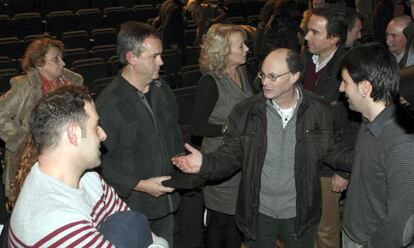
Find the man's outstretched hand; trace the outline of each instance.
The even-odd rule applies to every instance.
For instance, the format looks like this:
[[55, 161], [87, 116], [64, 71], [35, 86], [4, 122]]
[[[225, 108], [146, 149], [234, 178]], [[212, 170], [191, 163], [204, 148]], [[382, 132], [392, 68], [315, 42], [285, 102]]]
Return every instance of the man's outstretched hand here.
[[182, 171], [186, 173], [190, 173], [194, 174], [199, 172], [202, 162], [202, 155], [199, 151], [188, 144], [186, 142], [185, 147], [185, 148], [189, 153], [188, 155], [182, 156], [179, 155], [172, 158], [172, 163], [178, 168]]

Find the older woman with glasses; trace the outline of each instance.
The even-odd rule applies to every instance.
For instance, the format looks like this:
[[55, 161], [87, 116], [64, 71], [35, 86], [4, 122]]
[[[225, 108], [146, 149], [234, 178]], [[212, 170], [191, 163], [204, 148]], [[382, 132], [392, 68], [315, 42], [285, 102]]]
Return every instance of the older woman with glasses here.
[[[245, 43], [246, 35], [239, 26], [228, 24], [216, 24], [211, 26], [204, 38], [201, 48], [199, 61], [201, 70], [203, 74], [199, 81], [199, 85], [191, 122], [193, 135], [203, 136], [201, 151], [206, 152], [215, 151], [221, 144], [227, 116], [235, 105], [253, 94], [245, 67], [246, 57], [249, 50]], [[240, 172], [230, 177], [220, 181], [208, 182], [203, 191], [204, 200], [207, 211], [207, 228], [205, 242], [205, 248], [222, 247], [240, 247], [242, 237], [234, 223], [234, 219], [238, 188], [240, 180]]]
[[6, 143], [5, 166], [5, 170], [3, 174], [6, 197], [12, 196], [11, 187], [12, 180], [14, 179], [20, 161], [21, 147], [29, 133], [28, 128], [28, 123], [29, 115], [35, 105], [41, 97], [61, 86], [71, 84], [75, 84], [79, 85], [83, 83], [82, 76], [64, 68], [65, 64], [62, 58], [62, 54], [64, 47], [63, 42], [49, 38], [40, 38], [33, 41], [27, 48], [22, 60], [22, 67], [26, 74], [10, 79], [11, 89], [0, 98], [0, 138]]

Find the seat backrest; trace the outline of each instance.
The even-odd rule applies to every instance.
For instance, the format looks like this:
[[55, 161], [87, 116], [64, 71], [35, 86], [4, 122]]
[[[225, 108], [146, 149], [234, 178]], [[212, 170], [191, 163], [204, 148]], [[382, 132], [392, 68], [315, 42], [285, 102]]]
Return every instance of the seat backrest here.
[[201, 74], [200, 70], [195, 70], [191, 71], [186, 71], [181, 74], [181, 80], [182, 84], [181, 87], [185, 87], [198, 85], [199, 80], [202, 74]]
[[62, 35], [62, 39], [64, 43], [66, 48], [70, 49], [75, 48], [84, 48], [88, 50], [90, 49], [90, 42], [88, 33], [84, 30], [80, 30], [78, 31], [74, 31], [64, 32]]
[[66, 63], [67, 67], [70, 67], [74, 61], [82, 59], [86, 59], [90, 57], [88, 51], [84, 48], [75, 48], [71, 49], [68, 49], [64, 50], [63, 54], [65, 63]]
[[81, 9], [86, 9], [90, 8], [90, 4], [88, 0], [59, 0], [65, 2], [65, 8], [71, 10], [75, 12]]
[[113, 5], [113, 4], [112, 0], [91, 0], [91, 7], [93, 8], [97, 8], [102, 10], [108, 7], [114, 6]]
[[106, 63], [102, 62], [96, 62], [92, 63], [84, 64], [73, 66], [71, 69], [76, 72], [82, 75], [84, 79], [84, 83], [88, 88], [89, 90], [93, 90], [93, 83], [95, 79], [106, 77], [108, 76], [108, 68]]
[[11, 59], [19, 59], [22, 57], [24, 50], [24, 45], [23, 41], [22, 41], [16, 37], [6, 37], [4, 38], [0, 38], [0, 56], [5, 56], [10, 58]]
[[[35, 11], [36, 7], [36, 3], [34, 2], [37, 0], [14, 0], [12, 1], [7, 1], [8, 5], [9, 3], [9, 8], [11, 13], [20, 13], [31, 12]], [[4, 0], [3, 2], [5, 2]]]
[[12, 33], [13, 27], [13, 23], [9, 15], [2, 15], [4, 14], [0, 15], [0, 37], [5, 37], [14, 35]]
[[65, 10], [65, 2], [61, 0], [57, 1], [58, 0], [37, 0], [38, 4], [38, 10], [42, 16], [46, 16], [49, 13], [53, 11]]
[[180, 74], [187, 72], [194, 71], [198, 71], [196, 70], [200, 71], [200, 69], [199, 64], [195, 64], [191, 65], [186, 65], [181, 67], [180, 70]]
[[190, 16], [186, 18], [185, 23], [185, 30], [193, 30], [197, 29], [197, 25], [195, 24], [194, 20], [190, 19], [193, 17]]
[[120, 6], [122, 6], [126, 8], [130, 8], [137, 4], [138, 4], [139, 1], [137, 0], [118, 0], [119, 7]]
[[187, 47], [185, 48], [183, 54], [184, 58], [184, 64], [187, 65], [191, 65], [198, 64], [199, 57], [200, 53], [200, 47], [196, 46], [191, 46], [193, 47]]
[[148, 4], [144, 4], [140, 5], [134, 5], [130, 11], [130, 19], [139, 21], [144, 22], [146, 22], [148, 19], [157, 17], [158, 15], [158, 11], [152, 5]]
[[110, 57], [107, 62], [107, 63], [109, 67], [109, 75], [114, 76], [118, 75], [119, 71], [122, 67], [122, 64], [121, 64], [117, 55]]
[[21, 13], [17, 14], [13, 17], [15, 24], [15, 32], [18, 37], [22, 38], [27, 35], [38, 34], [42, 34], [44, 31], [44, 26], [42, 18], [39, 12], [30, 12], [28, 13]]
[[239, 25], [246, 25], [247, 23], [247, 22], [245, 18], [241, 16], [235, 16], [231, 17], [228, 17], [226, 20], [227, 23]]
[[117, 33], [115, 29], [113, 28], [102, 28], [100, 29], [95, 29], [91, 31], [91, 38], [93, 46], [112, 45], [116, 45], [117, 43]]
[[122, 23], [127, 21], [129, 18], [129, 14], [128, 10], [124, 7], [122, 6], [118, 6], [120, 7], [113, 7], [105, 8], [103, 14], [104, 12], [103, 19], [105, 28], [106, 27], [112, 27], [118, 29]]
[[104, 45], [100, 46], [96, 46], [91, 48], [90, 53], [91, 57], [95, 57], [102, 58], [106, 61], [113, 56], [117, 54], [117, 46], [115, 45]]
[[97, 63], [105, 63], [105, 61], [101, 58], [88, 58], [86, 59], [82, 59], [76, 60], [72, 63], [72, 67], [78, 66], [81, 65]]
[[101, 28], [103, 24], [103, 22], [102, 15], [100, 10], [96, 8], [92, 8], [90, 9], [81, 9], [77, 11], [76, 11], [75, 15], [77, 20], [77, 29], [80, 30], [85, 30], [90, 31], [93, 29]]
[[173, 75], [177, 74], [177, 73], [182, 66], [183, 61], [181, 53], [179, 51], [172, 49], [167, 49], [163, 51], [161, 56], [164, 63], [162, 67], [162, 68], [165, 72], [168, 75]]
[[8, 57], [2, 56], [4, 57], [0, 57], [0, 70], [2, 69], [6, 69], [13, 68], [14, 66], [11, 61]]
[[53, 11], [65, 10], [65, 2], [62, 0], [58, 1], [54, 0], [37, 0], [38, 4], [38, 10], [42, 16], [46, 16], [49, 13]]
[[109, 77], [99, 78], [94, 80], [93, 83], [93, 88], [91, 92], [91, 96], [95, 99], [98, 97], [101, 92], [115, 77], [111, 76]]
[[188, 29], [190, 30], [185, 30], [184, 33], [184, 42], [185, 46], [193, 46], [195, 42], [197, 34], [197, 30], [195, 29]]
[[173, 92], [176, 98], [179, 109], [179, 115], [180, 113], [179, 121], [181, 125], [186, 125], [190, 124], [192, 108], [194, 104], [194, 101], [196, 96], [197, 86], [191, 86], [189, 87], [188, 87], [173, 89]]
[[47, 26], [47, 30], [50, 34], [58, 36], [60, 38], [64, 32], [76, 30], [76, 20], [74, 15], [72, 11], [68, 10], [64, 10], [66, 11], [54, 11], [49, 13], [46, 18]]
[[121, 12], [126, 11], [126, 8], [123, 6], [118, 6], [114, 7], [115, 6], [111, 7], [107, 7], [103, 9], [103, 14], [105, 15], [112, 12]]

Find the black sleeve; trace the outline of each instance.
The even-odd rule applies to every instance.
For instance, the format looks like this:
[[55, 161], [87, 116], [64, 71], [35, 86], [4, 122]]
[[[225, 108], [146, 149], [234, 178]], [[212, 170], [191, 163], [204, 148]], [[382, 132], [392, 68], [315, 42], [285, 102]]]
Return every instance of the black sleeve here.
[[329, 166], [334, 169], [336, 173], [337, 173], [342, 177], [349, 180], [349, 176], [347, 176], [347, 173], [351, 172], [352, 168], [354, 152], [354, 146], [349, 144], [344, 141], [341, 135], [336, 134], [332, 139], [327, 154], [322, 160]]
[[213, 77], [209, 75], [205, 75], [200, 78], [198, 87], [197, 94], [193, 108], [191, 122], [191, 130], [192, 134], [197, 136], [214, 137], [218, 137], [222, 136], [222, 125], [212, 124], [208, 123], [208, 120], [213, 110], [218, 99], [218, 90], [215, 81]]

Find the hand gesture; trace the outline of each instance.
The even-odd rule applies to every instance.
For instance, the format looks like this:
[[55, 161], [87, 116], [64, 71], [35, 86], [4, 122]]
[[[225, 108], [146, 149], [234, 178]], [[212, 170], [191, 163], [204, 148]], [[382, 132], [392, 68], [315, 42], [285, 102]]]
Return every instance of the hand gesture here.
[[162, 185], [162, 181], [168, 180], [172, 177], [168, 176], [162, 176], [160, 177], [155, 177], [144, 180], [140, 180], [136, 187], [135, 186], [135, 190], [142, 192], [144, 192], [158, 198], [159, 197], [167, 193], [173, 192], [175, 190], [174, 188], [166, 187]]
[[178, 168], [182, 171], [186, 173], [190, 173], [194, 174], [199, 172], [202, 162], [202, 155], [199, 151], [188, 144], [186, 142], [185, 146], [186, 150], [187, 150], [191, 153], [190, 154], [183, 156], [177, 156], [172, 158], [172, 163]]

